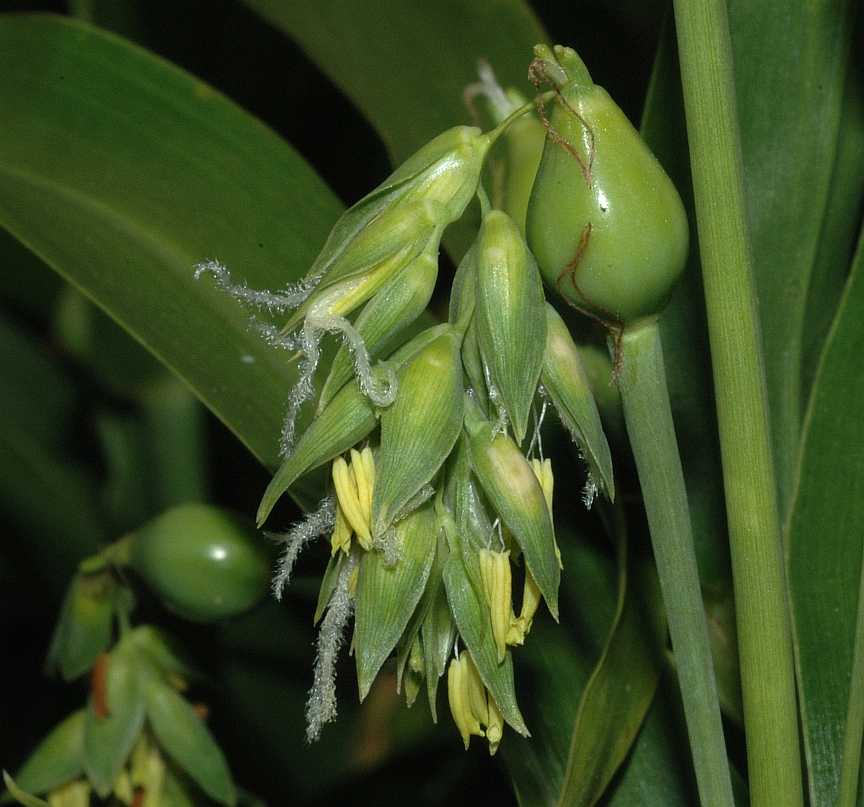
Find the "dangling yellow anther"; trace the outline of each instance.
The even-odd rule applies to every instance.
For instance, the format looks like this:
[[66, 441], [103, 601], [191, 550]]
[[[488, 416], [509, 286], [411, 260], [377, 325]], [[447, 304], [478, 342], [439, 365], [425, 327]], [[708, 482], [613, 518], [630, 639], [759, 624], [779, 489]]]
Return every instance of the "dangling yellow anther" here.
[[[535, 458], [531, 460], [532, 468], [541, 486], [550, 516], [552, 518], [552, 508], [554, 485], [554, 477], [552, 469], [551, 462], [548, 458], [542, 461]], [[563, 565], [560, 550], [556, 542], [554, 548], [560, 569], [563, 569]]]
[[461, 736], [466, 750], [469, 749], [470, 735], [485, 736], [477, 716], [473, 712], [471, 705], [471, 699], [469, 678], [473, 664], [467, 652], [463, 650], [457, 659], [451, 661], [448, 670], [448, 699], [452, 716]]
[[494, 756], [498, 748], [503, 735], [503, 719], [501, 714], [493, 697], [489, 694], [487, 698], [488, 718], [486, 731], [486, 735], [489, 745], [490, 756]]
[[[338, 503], [345, 517], [357, 535], [361, 545], [365, 549], [369, 549], [372, 544], [371, 530], [368, 516], [364, 519], [364, 509], [361, 505], [354, 468], [347, 463], [342, 456], [333, 461], [332, 475]], [[363, 476], [364, 485], [367, 477]]]
[[[521, 608], [519, 617], [512, 620], [508, 634], [508, 644], [522, 645], [531, 628], [534, 616], [542, 599], [542, 595], [530, 571], [526, 569]], [[554, 479], [550, 459], [541, 461], [535, 458], [531, 460], [531, 465], [541, 487], [551, 516], [554, 485]], [[560, 552], [556, 542], [554, 549], [560, 565], [563, 569]]]
[[[361, 504], [364, 505], [366, 517], [371, 521], [371, 516], [375, 477], [376, 476], [374, 458], [371, 448], [367, 445], [359, 454], [360, 459], [359, 464], [352, 453], [352, 465], [355, 470], [355, 476], [360, 469], [362, 475], [363, 483], [363, 488], [360, 496]], [[360, 477], [358, 477], [358, 490], [360, 490]]]
[[351, 527], [338, 503], [336, 507], [335, 525], [331, 537], [331, 556], [335, 556], [337, 552], [341, 550], [347, 555], [350, 550], [352, 531]]
[[512, 609], [510, 551], [497, 552], [482, 548], [479, 554], [480, 572], [487, 603], [490, 609], [493, 636], [496, 644], [499, 662], [503, 661], [505, 655], [509, 630], [513, 616]]
[[465, 658], [465, 677], [471, 711], [481, 725], [486, 725], [488, 721], [488, 706], [485, 686], [469, 653], [461, 651]]

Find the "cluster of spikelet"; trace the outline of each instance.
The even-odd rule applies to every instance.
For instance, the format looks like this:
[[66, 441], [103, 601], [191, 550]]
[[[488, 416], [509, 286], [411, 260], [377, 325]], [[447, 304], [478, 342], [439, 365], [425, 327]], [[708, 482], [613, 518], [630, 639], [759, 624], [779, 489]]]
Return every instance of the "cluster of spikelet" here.
[[[244, 302], [288, 317], [283, 329], [260, 326], [266, 338], [299, 360], [299, 379], [290, 396], [282, 439], [283, 462], [263, 496], [257, 518], [262, 525], [278, 500], [302, 475], [330, 463], [332, 492], [286, 535], [273, 586], [280, 597], [302, 548], [320, 537], [330, 542], [331, 554], [322, 581], [315, 622], [321, 620], [314, 680], [307, 707], [307, 736], [312, 741], [336, 714], [335, 662], [351, 618], [360, 699], [365, 697], [385, 661], [396, 653], [397, 686], [412, 704], [424, 682], [433, 719], [437, 716], [437, 686], [446, 671], [450, 710], [467, 749], [471, 735], [484, 736], [495, 754], [506, 724], [523, 736], [529, 733], [517, 704], [511, 649], [524, 643], [542, 602], [557, 621], [561, 562], [552, 520], [553, 473], [539, 437], [543, 417], [550, 403], [571, 433], [588, 465], [587, 504], [598, 489], [611, 498], [613, 489], [609, 451], [577, 349], [563, 321], [545, 299], [540, 270], [524, 238], [524, 210], [491, 208], [480, 182], [492, 146], [501, 136], [543, 138], [543, 124], [531, 116], [529, 132], [508, 126], [519, 119], [499, 89], [493, 97], [505, 122], [486, 134], [474, 127], [456, 127], [436, 137], [340, 218], [305, 280], [279, 293], [261, 292], [234, 282], [225, 267], [211, 261], [197, 268]], [[460, 218], [476, 194], [484, 212], [477, 238], [460, 263], [452, 286], [449, 320], [405, 339], [405, 332], [427, 307], [436, 283], [440, 242], [446, 226]], [[321, 339], [332, 332], [344, 341], [325, 378], [318, 378]], [[313, 419], [301, 434], [294, 434], [297, 415], [318, 391]], [[513, 603], [514, 578], [523, 582], [518, 617]]]

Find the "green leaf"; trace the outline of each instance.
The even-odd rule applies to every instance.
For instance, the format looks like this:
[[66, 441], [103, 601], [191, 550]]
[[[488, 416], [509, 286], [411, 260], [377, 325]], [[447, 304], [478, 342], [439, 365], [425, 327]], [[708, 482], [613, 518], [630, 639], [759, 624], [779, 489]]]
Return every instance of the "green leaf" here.
[[482, 57], [492, 64], [503, 86], [516, 85], [528, 94], [527, 68], [533, 45], [546, 37], [528, 5], [517, 0], [500, 0], [493, 5], [462, 0], [429, 3], [418, 0], [386, 0], [376, 4], [374, 14], [362, 0], [326, 0], [313, 6], [275, 0], [244, 0], [252, 8], [296, 40], [329, 77], [356, 103], [382, 135], [397, 163], [443, 129], [464, 122], [468, 114], [462, 100], [463, 87], [477, 80], [477, 60]]
[[102, 307], [189, 384], [197, 394], [267, 465], [275, 465], [284, 402], [296, 374], [285, 354], [265, 344], [249, 327], [248, 311], [205, 279], [193, 280], [194, 264], [215, 255], [252, 286], [277, 288], [304, 274], [341, 209], [336, 199], [295, 152], [269, 130], [199, 80], [115, 37], [59, 17], [6, 17], [0, 23], [0, 105], [11, 123], [0, 131], [0, 223]]
[[469, 651], [483, 682], [495, 701], [505, 721], [519, 734], [530, 736], [516, 701], [512, 656], [508, 650], [502, 663], [498, 663], [498, 654], [492, 631], [488, 607], [469, 578], [461, 552], [452, 552], [444, 567], [444, 581], [448, 600], [458, 631]]
[[84, 748], [83, 767], [95, 791], [103, 798], [109, 794], [139, 735], [144, 723], [145, 705], [142, 677], [138, 661], [128, 643], [121, 642], [109, 656], [105, 657], [103, 670], [96, 675], [101, 678], [103, 683], [94, 688], [98, 694], [92, 694], [86, 712], [84, 732]]
[[558, 590], [561, 576], [552, 522], [543, 492], [533, 470], [516, 445], [506, 434], [495, 435], [493, 427], [483, 416], [471, 401], [467, 407], [465, 426], [468, 437], [470, 464], [492, 506], [512, 533], [523, 553], [529, 569], [555, 619], [558, 615]]
[[82, 759], [85, 718], [85, 710], [75, 712], [58, 724], [40, 743], [17, 772], [15, 779], [18, 786], [23, 790], [35, 793], [45, 793], [74, 779], [83, 772]]
[[502, 211], [492, 211], [485, 216], [478, 238], [476, 272], [476, 305], [477, 333], [480, 350], [510, 421], [517, 443], [522, 444], [527, 431], [530, 412], [541, 371], [546, 343], [546, 321], [542, 280], [536, 263], [515, 223]]
[[864, 335], [861, 313], [864, 302], [864, 244], [862, 240], [842, 301], [823, 352], [806, 418], [800, 472], [787, 538], [790, 590], [797, 654], [802, 725], [809, 776], [811, 800], [814, 805], [854, 805], [856, 775], [840, 795], [845, 732], [858, 732], [858, 740], [845, 754], [852, 755], [857, 769], [863, 713], [847, 716], [851, 696], [857, 696], [862, 673], [860, 657], [853, 669], [853, 653], [864, 653], [864, 629], [858, 623], [858, 615], [864, 605], [860, 597], [864, 552], [864, 511], [859, 504], [864, 493], [864, 422], [860, 410], [864, 394], [864, 375], [861, 370]]
[[449, 454], [461, 430], [463, 412], [462, 371], [460, 357], [461, 336], [451, 328], [418, 353], [400, 376], [396, 401], [381, 415], [381, 443], [376, 459], [376, 473], [372, 509], [373, 535], [382, 536], [412, 497], [433, 477]]
[[147, 681], [146, 702], [147, 718], [160, 746], [171, 759], [191, 776], [206, 794], [221, 804], [232, 805], [236, 803], [236, 793], [228, 766], [222, 753], [203, 721], [188, 703], [174, 689], [154, 678]]
[[435, 557], [437, 538], [437, 522], [432, 507], [428, 505], [409, 516], [395, 526], [400, 549], [400, 556], [395, 564], [388, 566], [383, 552], [373, 551], [365, 552], [360, 563], [356, 595], [355, 625], [353, 643], [356, 662], [360, 701], [364, 700], [383, 663], [390, 655], [403, 633], [423, 594]]
[[[463, 101], [464, 87], [478, 80], [477, 65], [480, 58], [490, 62], [503, 86], [514, 86], [530, 97], [527, 69], [534, 45], [547, 37], [528, 4], [518, 0], [498, 0], [493, 4], [464, 0], [425, 2], [421, 0], [385, 0], [376, 4], [374, 14], [363, 0], [327, 0], [311, 5], [274, 0], [245, 0], [246, 4], [298, 42], [315, 63], [338, 85], [366, 116], [384, 140], [395, 165], [427, 141], [448, 127], [469, 121], [469, 113]], [[458, 259], [466, 251], [476, 233], [477, 215], [469, 215], [448, 229], [446, 240], [452, 254]]]
[[569, 756], [559, 801], [568, 805], [589, 807], [598, 801], [629, 752], [654, 697], [664, 660], [666, 632], [658, 581], [652, 565], [628, 560], [625, 532], [619, 531], [618, 565], [619, 571], [617, 611], [609, 635], [600, 658], [584, 688], [573, 724]]
[[49, 807], [48, 803], [41, 799], [31, 795], [20, 788], [4, 769], [3, 774], [4, 782], [10, 794], [17, 802], [25, 807]]

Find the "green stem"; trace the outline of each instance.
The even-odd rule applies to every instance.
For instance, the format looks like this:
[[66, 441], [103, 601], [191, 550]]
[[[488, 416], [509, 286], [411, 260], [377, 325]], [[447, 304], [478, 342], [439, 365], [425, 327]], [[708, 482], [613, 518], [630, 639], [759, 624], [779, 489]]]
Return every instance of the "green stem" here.
[[705, 613], [702, 599], [685, 486], [670, 407], [660, 337], [656, 321], [626, 329], [621, 339], [619, 383], [627, 428], [639, 475], [677, 668], [700, 799], [704, 807], [730, 807], [734, 804]]
[[801, 807], [803, 799], [791, 631], [788, 609], [774, 469], [770, 441], [766, 386], [745, 205], [742, 164], [728, 20], [724, 0], [674, 0], [711, 351], [734, 582], [752, 807]]

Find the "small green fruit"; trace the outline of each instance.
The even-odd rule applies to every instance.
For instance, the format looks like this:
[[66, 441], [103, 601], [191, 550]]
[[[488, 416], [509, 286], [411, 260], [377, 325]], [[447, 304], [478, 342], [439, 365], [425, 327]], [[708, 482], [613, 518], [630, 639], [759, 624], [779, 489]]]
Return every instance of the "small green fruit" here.
[[167, 511], [132, 534], [130, 550], [130, 564], [171, 610], [192, 621], [207, 622], [233, 617], [251, 608], [264, 597], [268, 588], [270, 572], [268, 558], [251, 524], [230, 513], [201, 504], [187, 504]]
[[592, 83], [572, 50], [557, 47], [554, 58], [548, 48], [537, 48], [537, 56], [554, 84], [561, 80], [549, 120], [549, 131], [529, 204], [527, 222], [527, 238], [546, 282], [571, 305], [616, 328], [661, 313], [685, 264], [689, 236], [685, 211], [674, 185], [633, 126], [604, 89]]

